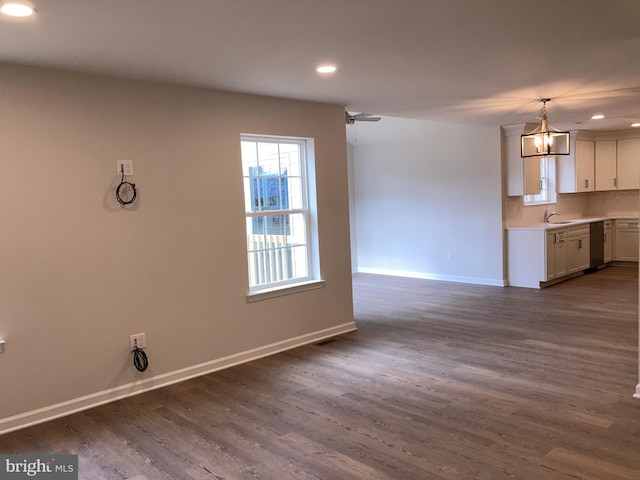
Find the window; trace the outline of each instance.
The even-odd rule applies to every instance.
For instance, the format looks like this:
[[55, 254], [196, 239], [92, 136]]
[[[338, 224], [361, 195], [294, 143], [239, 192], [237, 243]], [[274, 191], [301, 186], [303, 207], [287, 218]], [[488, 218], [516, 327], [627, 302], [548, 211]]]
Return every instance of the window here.
[[524, 195], [524, 205], [533, 205], [551, 203], [556, 203], [555, 182], [555, 162], [553, 161], [555, 157], [540, 157], [540, 192], [535, 195]]
[[312, 172], [313, 148], [312, 139], [297, 139], [282, 137], [264, 137], [241, 135], [241, 146], [244, 186], [249, 281], [250, 293], [301, 284], [318, 279], [317, 238], [315, 216], [315, 186], [309, 179]]

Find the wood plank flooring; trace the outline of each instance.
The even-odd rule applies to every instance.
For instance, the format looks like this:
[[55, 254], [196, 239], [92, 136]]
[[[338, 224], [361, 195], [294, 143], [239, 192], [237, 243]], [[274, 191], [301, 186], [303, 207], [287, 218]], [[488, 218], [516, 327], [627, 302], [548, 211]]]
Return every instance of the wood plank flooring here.
[[612, 267], [542, 290], [479, 286], [359, 274], [354, 277], [355, 315], [359, 330], [318, 345], [310, 345], [97, 408], [0, 437], [0, 453], [78, 453], [80, 478], [152, 480], [179, 479], [324, 479], [399, 479], [456, 480], [463, 479], [640, 480], [640, 401], [631, 397], [638, 380], [638, 269], [629, 267]]

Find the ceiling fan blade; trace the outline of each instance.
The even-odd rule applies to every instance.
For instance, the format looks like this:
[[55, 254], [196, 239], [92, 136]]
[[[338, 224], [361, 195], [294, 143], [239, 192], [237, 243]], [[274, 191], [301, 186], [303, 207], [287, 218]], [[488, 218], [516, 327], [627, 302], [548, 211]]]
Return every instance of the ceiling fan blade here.
[[347, 124], [353, 124], [357, 121], [363, 121], [376, 122], [382, 119], [380, 117], [373, 117], [371, 113], [366, 113], [350, 114], [349, 112], [345, 112], [345, 118]]

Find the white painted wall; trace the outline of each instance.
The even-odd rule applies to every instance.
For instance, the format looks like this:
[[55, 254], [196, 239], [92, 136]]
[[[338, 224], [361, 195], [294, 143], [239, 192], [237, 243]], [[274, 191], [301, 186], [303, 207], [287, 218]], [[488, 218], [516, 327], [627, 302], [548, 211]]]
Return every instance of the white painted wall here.
[[[8, 342], [0, 360], [0, 432], [122, 396], [355, 328], [352, 312], [346, 147], [343, 106], [286, 100], [0, 64], [0, 135], [3, 144], [0, 159], [0, 272], [0, 338]], [[327, 285], [323, 288], [248, 304], [244, 212], [239, 142], [241, 133], [301, 136], [315, 138], [321, 271]], [[140, 198], [133, 209], [123, 210], [114, 198], [117, 159], [132, 159]], [[146, 332], [150, 367], [143, 375], [134, 369], [129, 351], [129, 334]]]
[[485, 127], [385, 117], [382, 121], [358, 126], [358, 137], [353, 149], [358, 271], [395, 274], [492, 285], [504, 285], [503, 260], [502, 189], [500, 131], [499, 127]]
[[350, 233], [351, 237], [350, 241], [351, 249], [351, 266], [353, 272], [357, 272], [357, 238], [356, 215], [355, 192], [355, 186], [353, 152], [353, 146], [347, 143], [348, 180], [349, 190], [349, 206], [350, 228]]

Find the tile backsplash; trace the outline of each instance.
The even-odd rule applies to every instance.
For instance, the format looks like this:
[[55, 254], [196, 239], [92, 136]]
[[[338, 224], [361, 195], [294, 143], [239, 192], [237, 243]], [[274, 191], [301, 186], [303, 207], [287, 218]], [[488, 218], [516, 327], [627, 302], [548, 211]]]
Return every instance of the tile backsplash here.
[[562, 218], [569, 219], [587, 217], [614, 216], [625, 216], [638, 217], [640, 197], [638, 190], [622, 190], [620, 191], [594, 192], [567, 194], [557, 194], [557, 203], [524, 207], [524, 201], [522, 196], [516, 197], [505, 197], [504, 207], [506, 226], [529, 225], [542, 222], [545, 209], [560, 212]]

